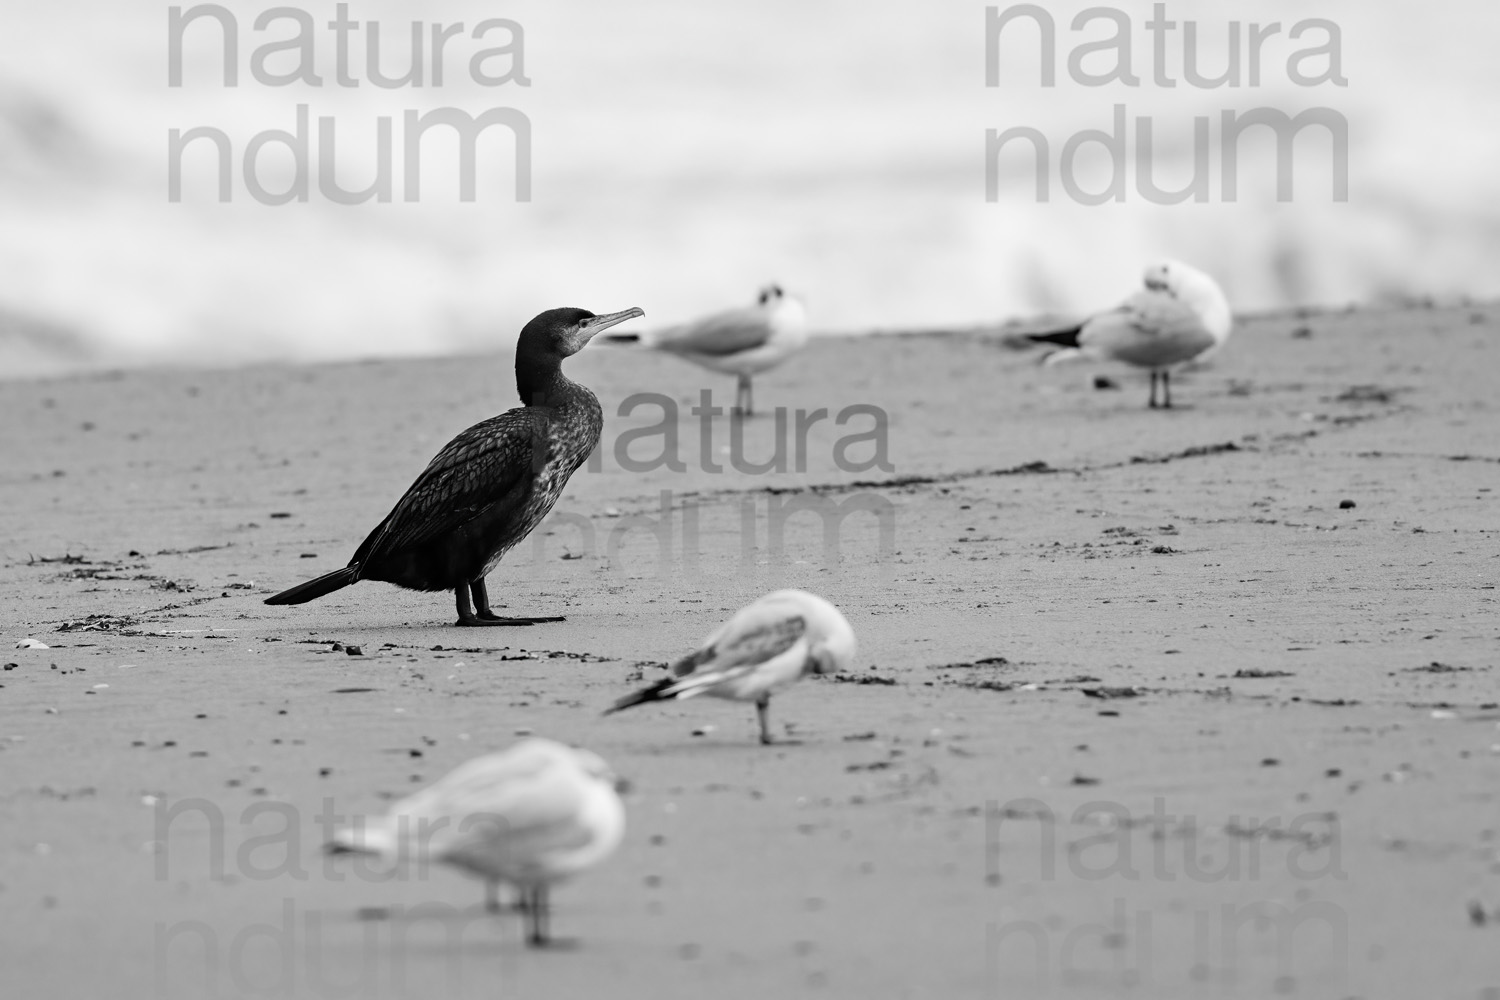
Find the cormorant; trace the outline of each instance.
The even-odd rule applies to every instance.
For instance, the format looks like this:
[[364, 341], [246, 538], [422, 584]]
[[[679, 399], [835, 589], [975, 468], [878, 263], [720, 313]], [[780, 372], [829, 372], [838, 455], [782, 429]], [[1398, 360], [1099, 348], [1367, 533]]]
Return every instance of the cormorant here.
[[1157, 408], [1157, 382], [1162, 382], [1164, 408], [1172, 408], [1169, 377], [1171, 368], [1214, 352], [1230, 337], [1233, 315], [1222, 291], [1212, 277], [1183, 263], [1168, 260], [1149, 266], [1144, 274], [1144, 287], [1115, 309], [1094, 316], [1075, 327], [1049, 333], [1027, 335], [1030, 340], [1064, 347], [1044, 359], [1049, 364], [1078, 357], [1120, 361], [1150, 370], [1150, 408]]
[[691, 698], [702, 695], [740, 701], [753, 701], [757, 708], [761, 744], [772, 744], [767, 711], [771, 695], [809, 673], [832, 674], [851, 665], [857, 651], [853, 630], [838, 609], [821, 597], [799, 590], [781, 590], [764, 596], [736, 613], [726, 624], [710, 635], [699, 649], [672, 664], [672, 676], [620, 700], [605, 711], [606, 715], [646, 702]]
[[506, 552], [536, 527], [552, 509], [568, 480], [598, 444], [603, 422], [601, 406], [592, 392], [568, 379], [561, 371], [561, 361], [582, 349], [598, 332], [644, 314], [639, 307], [600, 316], [583, 309], [565, 308], [546, 311], [526, 324], [515, 348], [517, 388], [523, 405], [470, 427], [446, 444], [386, 517], [362, 543], [347, 566], [266, 599], [267, 604], [302, 604], [362, 580], [384, 581], [420, 591], [454, 590], [460, 626], [529, 625], [563, 618], [506, 618], [492, 613], [484, 580]]
[[751, 375], [770, 369], [804, 346], [807, 340], [806, 312], [801, 302], [787, 295], [775, 284], [762, 288], [755, 305], [727, 311], [674, 327], [641, 333], [624, 333], [605, 336], [605, 341], [615, 343], [638, 343], [645, 347], [673, 354], [712, 370], [738, 375], [735, 411], [746, 416], [752, 413]]

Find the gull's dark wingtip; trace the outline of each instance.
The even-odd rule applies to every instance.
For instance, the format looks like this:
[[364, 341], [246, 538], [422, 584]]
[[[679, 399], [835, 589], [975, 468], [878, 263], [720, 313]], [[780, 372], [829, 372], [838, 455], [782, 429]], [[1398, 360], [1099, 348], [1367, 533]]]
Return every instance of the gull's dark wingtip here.
[[368, 854], [373, 852], [338, 841], [329, 841], [322, 845], [323, 853], [330, 856], [361, 854]]
[[641, 690], [622, 697], [601, 714], [609, 715], [640, 704], [669, 698], [673, 695], [667, 691], [679, 681], [677, 677], [669, 677]]
[[1079, 346], [1079, 336], [1082, 330], [1082, 325], [1045, 333], [1025, 334], [1026, 339], [1033, 342], [1051, 344], [1062, 347], [1070, 347], [1075, 348]]

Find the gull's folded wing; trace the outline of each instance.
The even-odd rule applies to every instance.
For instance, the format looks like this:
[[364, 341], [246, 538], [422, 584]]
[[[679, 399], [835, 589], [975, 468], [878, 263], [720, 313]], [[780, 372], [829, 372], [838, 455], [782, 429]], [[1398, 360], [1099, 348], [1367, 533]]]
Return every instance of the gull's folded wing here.
[[1119, 307], [1091, 318], [1084, 326], [1079, 336], [1080, 347], [1094, 354], [1111, 357], [1144, 367], [1163, 367], [1184, 361], [1211, 347], [1215, 342], [1198, 313], [1185, 303], [1164, 291], [1146, 290], [1135, 294]]
[[675, 352], [700, 354], [714, 356], [726, 356], [754, 349], [765, 344], [771, 336], [771, 327], [764, 313], [757, 309], [747, 308], [722, 313], [660, 332], [655, 339], [655, 346]]

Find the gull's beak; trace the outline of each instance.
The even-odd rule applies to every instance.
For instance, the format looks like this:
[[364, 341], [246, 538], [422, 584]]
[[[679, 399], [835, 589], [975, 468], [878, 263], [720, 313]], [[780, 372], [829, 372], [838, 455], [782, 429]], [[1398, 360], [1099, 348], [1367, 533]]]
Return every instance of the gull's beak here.
[[1144, 284], [1147, 289], [1155, 291], [1170, 292], [1170, 287], [1167, 281], [1163, 278], [1153, 277], [1145, 278]]
[[581, 349], [594, 336], [602, 331], [632, 319], [645, 316], [644, 311], [636, 306], [619, 312], [596, 316], [579, 323], [577, 349]]
[[627, 778], [616, 777], [614, 783], [614, 789], [617, 794], [623, 795], [629, 793], [633, 787], [632, 783]]

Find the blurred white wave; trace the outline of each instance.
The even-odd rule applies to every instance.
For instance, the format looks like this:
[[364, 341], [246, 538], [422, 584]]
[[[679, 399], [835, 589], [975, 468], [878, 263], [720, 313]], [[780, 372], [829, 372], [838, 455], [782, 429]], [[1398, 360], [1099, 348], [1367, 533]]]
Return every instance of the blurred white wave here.
[[[167, 6], [79, 0], [61, 4], [8, 4], [0, 15], [0, 376], [102, 365], [423, 354], [505, 344], [530, 314], [563, 303], [604, 311], [639, 304], [659, 324], [744, 301], [770, 279], [805, 297], [816, 328], [838, 332], [980, 324], [1031, 313], [1081, 311], [1117, 301], [1151, 256], [1180, 256], [1217, 275], [1239, 309], [1500, 294], [1500, 135], [1489, 107], [1500, 81], [1491, 41], [1500, 35], [1500, 7], [1477, 0], [1267, 0], [1221, 4], [1167, 3], [1169, 16], [1198, 22], [1201, 64], [1215, 74], [1227, 65], [1228, 24], [1326, 18], [1340, 26], [1345, 86], [1295, 87], [1284, 68], [1296, 45], [1282, 36], [1264, 44], [1262, 86], [1213, 89], [1151, 85], [1150, 2], [1117, 3], [1135, 26], [1132, 53], [1144, 86], [1083, 87], [1066, 76], [1067, 52], [1105, 30], [1069, 31], [1082, 2], [1046, 4], [1058, 23], [1059, 86], [1038, 87], [1036, 33], [1006, 30], [1000, 88], [985, 88], [985, 4], [874, 0], [768, 0], [733, 6], [682, 0], [422, 3], [427, 23], [509, 18], [524, 26], [527, 86], [478, 87], [465, 63], [483, 44], [455, 36], [442, 88], [334, 87], [333, 32], [318, 31], [320, 86], [261, 87], [248, 73], [252, 48], [290, 34], [285, 24], [257, 35], [254, 18], [274, 5], [228, 1], [240, 24], [241, 87], [225, 89], [215, 28], [190, 27], [182, 88], [168, 88]], [[1269, 144], [1247, 142], [1238, 202], [1213, 197], [1208, 204], [1156, 205], [1132, 191], [1124, 203], [1088, 208], [1060, 195], [1038, 204], [1023, 161], [1005, 158], [1000, 202], [985, 202], [984, 130], [1033, 125], [1058, 146], [1081, 129], [1109, 127], [1115, 103], [1155, 121], [1162, 183], [1180, 185], [1189, 175], [1192, 117], [1229, 109], [1334, 107], [1350, 120], [1350, 201], [1331, 201], [1326, 138], [1299, 139], [1295, 200], [1276, 202]], [[187, 155], [184, 201], [167, 200], [167, 130], [209, 125], [226, 131], [238, 156], [255, 133], [293, 127], [298, 103], [337, 123], [339, 181], [354, 189], [374, 178], [375, 120], [411, 109], [517, 107], [533, 122], [533, 201], [516, 203], [507, 136], [483, 139], [478, 201], [457, 202], [451, 143], [433, 142], [421, 202], [384, 204], [334, 205], [314, 191], [309, 203], [270, 207], [251, 200], [235, 167], [234, 201], [218, 204], [207, 143]], [[382, 66], [397, 75], [408, 67], [411, 3], [351, 2], [350, 17], [382, 25]], [[288, 163], [267, 153], [266, 186], [285, 187]], [[304, 4], [322, 26], [336, 5]], [[1180, 78], [1181, 31], [1167, 61]]]

